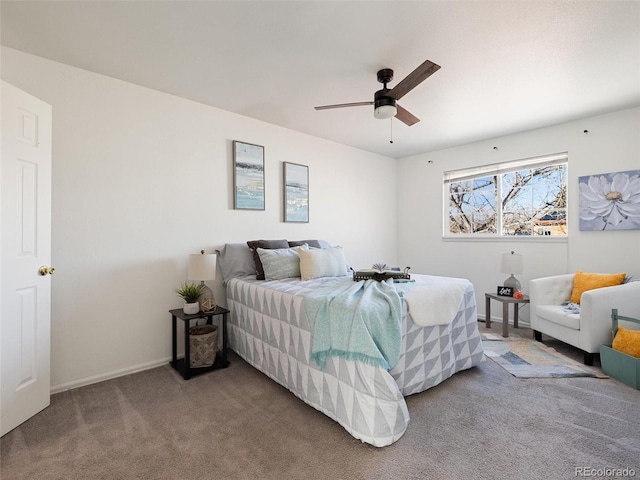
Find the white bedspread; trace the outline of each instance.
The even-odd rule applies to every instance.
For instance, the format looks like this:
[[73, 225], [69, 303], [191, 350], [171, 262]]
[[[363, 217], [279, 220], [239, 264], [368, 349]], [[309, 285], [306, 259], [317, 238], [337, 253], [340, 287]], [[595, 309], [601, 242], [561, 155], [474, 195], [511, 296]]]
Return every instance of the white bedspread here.
[[470, 284], [467, 279], [420, 275], [413, 275], [414, 282], [396, 284], [396, 288], [399, 292], [403, 292], [409, 311], [413, 320], [417, 325], [421, 327], [450, 324], [459, 310], [463, 296]]

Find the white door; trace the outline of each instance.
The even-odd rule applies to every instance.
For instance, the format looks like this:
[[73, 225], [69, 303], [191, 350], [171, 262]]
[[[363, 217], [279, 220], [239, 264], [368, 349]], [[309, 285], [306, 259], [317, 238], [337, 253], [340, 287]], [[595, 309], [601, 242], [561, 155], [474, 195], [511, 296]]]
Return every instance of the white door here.
[[0, 194], [1, 200], [0, 223], [0, 378], [0, 436], [5, 434], [49, 405], [50, 401], [50, 302], [51, 280], [50, 272], [51, 248], [51, 131], [52, 114], [51, 106], [3, 81], [0, 92], [1, 112], [1, 133]]

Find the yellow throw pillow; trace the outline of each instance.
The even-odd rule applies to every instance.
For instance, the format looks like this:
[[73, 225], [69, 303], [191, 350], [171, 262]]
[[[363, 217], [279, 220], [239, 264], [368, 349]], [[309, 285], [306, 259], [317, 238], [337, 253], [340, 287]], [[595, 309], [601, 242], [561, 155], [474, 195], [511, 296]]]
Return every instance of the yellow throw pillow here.
[[598, 288], [620, 285], [624, 280], [626, 276], [626, 273], [612, 274], [586, 273], [579, 271], [577, 271], [574, 277], [573, 289], [571, 296], [571, 302], [579, 304], [580, 303], [581, 295], [586, 291]]
[[640, 330], [632, 330], [619, 326], [615, 337], [612, 344], [613, 349], [634, 357], [640, 358]]

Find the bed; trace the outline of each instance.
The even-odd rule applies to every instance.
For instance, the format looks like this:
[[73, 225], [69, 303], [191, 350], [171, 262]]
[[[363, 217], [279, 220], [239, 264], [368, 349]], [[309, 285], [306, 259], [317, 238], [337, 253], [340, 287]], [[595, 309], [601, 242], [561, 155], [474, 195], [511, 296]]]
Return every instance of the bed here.
[[[386, 368], [365, 362], [350, 360], [341, 356], [328, 356], [322, 369], [311, 357], [313, 338], [306, 307], [309, 297], [338, 285], [355, 284], [348, 275], [317, 276], [313, 278], [295, 277], [257, 279], [261, 275], [251, 274], [252, 266], [246, 252], [242, 251], [244, 266], [240, 269], [236, 258], [232, 262], [228, 243], [219, 255], [226, 287], [227, 306], [231, 312], [228, 325], [230, 347], [248, 363], [289, 390], [302, 400], [337, 422], [355, 438], [377, 447], [389, 446], [403, 435], [409, 423], [409, 414], [404, 397], [421, 392], [442, 382], [458, 372], [473, 367], [484, 360], [481, 340], [477, 325], [477, 312], [473, 285], [466, 280], [414, 275], [415, 284], [397, 285], [401, 293], [400, 350], [398, 360], [388, 372]], [[409, 302], [407, 296], [418, 284], [445, 285], [451, 281], [462, 287], [459, 301], [451, 318], [426, 326], [415, 324], [410, 306], [419, 304]]]

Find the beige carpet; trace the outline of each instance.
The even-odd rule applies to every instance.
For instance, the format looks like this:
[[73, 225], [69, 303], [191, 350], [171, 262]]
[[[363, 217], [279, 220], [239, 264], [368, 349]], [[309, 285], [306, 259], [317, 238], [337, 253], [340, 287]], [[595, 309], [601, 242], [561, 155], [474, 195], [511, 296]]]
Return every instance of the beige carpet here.
[[516, 378], [489, 359], [477, 367], [458, 374], [436, 387], [407, 399], [411, 420], [406, 434], [393, 445], [380, 449], [359, 442], [332, 420], [312, 408], [231, 353], [229, 368], [184, 381], [169, 365], [54, 395], [51, 406], [1, 439], [1, 480], [186, 479], [425, 479], [524, 480], [575, 478], [576, 468], [633, 468], [640, 476], [640, 392], [612, 379], [582, 378]]

